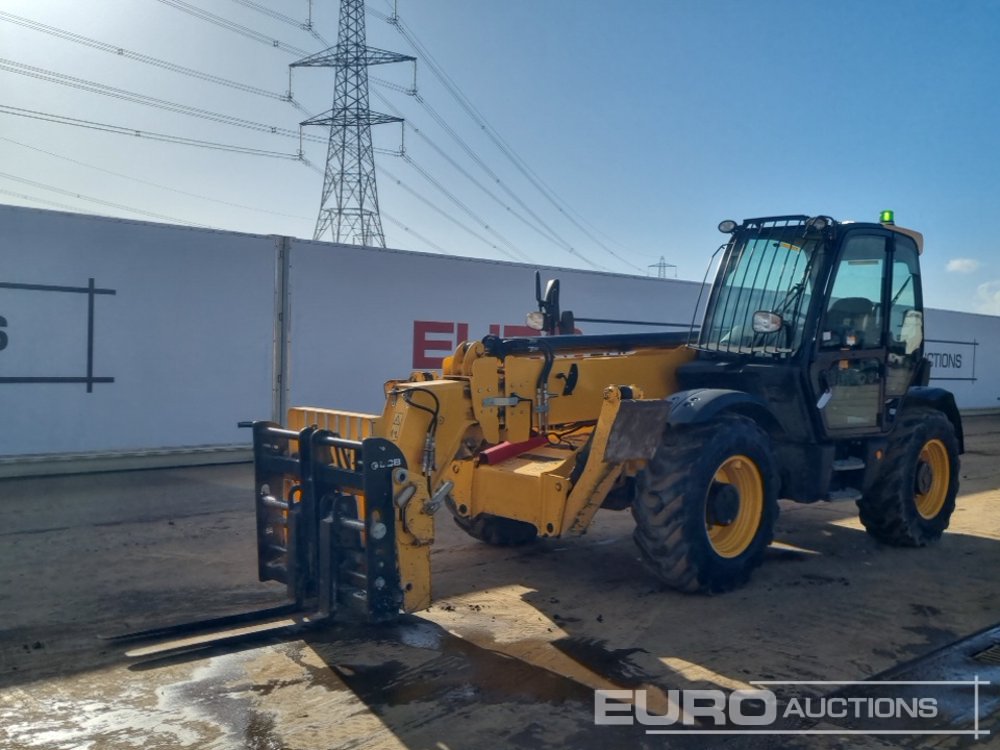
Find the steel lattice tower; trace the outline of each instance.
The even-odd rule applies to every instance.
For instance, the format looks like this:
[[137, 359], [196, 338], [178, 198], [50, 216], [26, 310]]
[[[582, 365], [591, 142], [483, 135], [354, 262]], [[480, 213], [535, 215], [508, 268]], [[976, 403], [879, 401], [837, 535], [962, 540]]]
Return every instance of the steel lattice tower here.
[[369, 107], [368, 65], [412, 61], [416, 58], [366, 46], [364, 0], [341, 0], [337, 45], [293, 63], [290, 67], [335, 67], [336, 73], [332, 110], [302, 122], [303, 126], [318, 125], [329, 126], [330, 133], [322, 196], [314, 236], [318, 240], [331, 228], [334, 242], [384, 247], [385, 241], [380, 218], [376, 182], [371, 126], [403, 121], [399, 118], [371, 111]]

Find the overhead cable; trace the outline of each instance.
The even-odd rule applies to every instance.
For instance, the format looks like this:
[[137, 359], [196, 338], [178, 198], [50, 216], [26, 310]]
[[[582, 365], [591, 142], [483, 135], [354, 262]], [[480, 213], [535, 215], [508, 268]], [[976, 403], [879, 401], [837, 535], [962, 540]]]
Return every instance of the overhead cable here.
[[0, 10], [0, 19], [23, 27], [115, 55], [216, 84], [225, 86], [245, 92], [281, 101], [287, 101], [298, 107], [299, 105], [291, 99], [290, 94], [283, 94], [210, 74], [203, 71], [183, 66], [137, 52], [109, 43], [103, 42], [59, 28], [9, 13]]
[[510, 252], [501, 248], [497, 248], [510, 258], [521, 261], [532, 262], [531, 258], [527, 256], [476, 213], [452, 192], [426, 170], [414, 161], [407, 153], [401, 157], [422, 176], [464, 213], [475, 221], [508, 248]]
[[425, 244], [442, 254], [449, 255], [453, 254], [441, 246], [416, 231], [406, 224], [393, 217], [392, 215], [386, 213], [384, 209], [380, 208], [380, 214], [382, 218], [397, 226], [404, 231], [412, 235]]
[[250, 206], [220, 199], [171, 187], [111, 170], [62, 154], [40, 148], [8, 138], [0, 136], [0, 140], [27, 149], [100, 172], [131, 181], [171, 192], [218, 204], [250, 211], [291, 218], [309, 220], [309, 217], [283, 213], [254, 206]]
[[267, 35], [222, 17], [203, 10], [182, 0], [157, 0], [162, 3], [200, 19], [234, 32], [258, 42], [262, 43], [290, 54], [302, 57], [312, 53], [301, 48], [290, 45]]
[[302, 154], [272, 151], [190, 138], [75, 118], [0, 104], [0, 114], [5, 114], [106, 132], [138, 138], [240, 154], [299, 161]]
[[0, 70], [35, 78], [85, 91], [158, 108], [177, 113], [266, 133], [315, 142], [326, 143], [324, 139], [294, 130], [265, 124], [145, 95], [21, 63], [0, 57]]
[[[500, 135], [464, 94], [453, 80], [437, 62], [427, 49], [395, 12], [390, 16], [370, 8], [372, 15], [385, 21], [394, 27], [397, 31], [424, 60], [427, 66], [464, 111], [473, 119], [480, 128], [515, 167], [552, 205], [593, 242], [620, 261], [640, 271], [643, 270], [614, 251], [598, 238], [578, 220], [566, 202], [557, 196], [553, 190], [546, 184]], [[593, 266], [598, 266], [574, 249], [571, 253]]]
[[166, 215], [92, 197], [7, 173], [0, 172], [0, 178], [3, 178], [85, 201], [163, 220], [173, 223], [179, 223], [212, 230], [211, 226], [179, 219]]
[[[456, 133], [452, 132], [453, 137], [466, 147], [467, 152], [521, 208], [534, 218], [534, 223], [513, 208], [494, 192], [484, 185], [473, 175], [456, 161], [450, 154], [438, 145], [421, 129], [415, 126], [411, 121], [407, 121], [404, 126], [419, 137], [455, 169], [501, 206], [509, 213], [549, 242], [569, 253], [574, 254], [574, 248], [560, 236], [497, 176], [471, 151]], [[395, 114], [403, 115], [386, 97], [376, 90], [373, 95]], [[449, 129], [446, 122], [440, 122], [441, 126]], [[596, 268], [600, 268], [597, 264], [591, 263]]]

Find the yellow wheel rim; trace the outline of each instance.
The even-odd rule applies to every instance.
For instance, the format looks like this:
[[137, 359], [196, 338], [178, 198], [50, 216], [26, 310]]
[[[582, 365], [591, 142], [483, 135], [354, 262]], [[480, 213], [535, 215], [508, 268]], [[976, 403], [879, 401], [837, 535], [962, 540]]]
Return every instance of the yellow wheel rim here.
[[[950, 484], [950, 474], [951, 468], [947, 448], [940, 439], [931, 439], [923, 446], [918, 459], [915, 495], [915, 505], [920, 516], [928, 520], [935, 518], [940, 512], [945, 504]], [[926, 477], [921, 483], [921, 472], [930, 471], [929, 482]]]
[[717, 554], [726, 558], [734, 558], [743, 553], [752, 543], [760, 526], [764, 502], [763, 484], [759, 468], [745, 455], [736, 455], [726, 459], [713, 476], [713, 483], [732, 485], [739, 497], [738, 509], [731, 522], [725, 524], [714, 522], [706, 507], [706, 525], [709, 541]]

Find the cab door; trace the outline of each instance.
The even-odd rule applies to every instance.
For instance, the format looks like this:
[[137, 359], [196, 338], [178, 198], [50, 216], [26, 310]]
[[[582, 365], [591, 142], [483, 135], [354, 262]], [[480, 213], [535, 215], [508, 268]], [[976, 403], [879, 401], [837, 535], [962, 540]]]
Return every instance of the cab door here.
[[886, 298], [892, 237], [890, 232], [866, 229], [848, 233], [842, 242], [839, 254], [832, 268], [825, 308], [819, 315], [815, 357], [810, 375], [818, 409], [825, 432], [832, 437], [881, 432], [885, 424], [886, 356]]
[[887, 426], [895, 415], [899, 400], [915, 382], [923, 358], [924, 338], [923, 304], [917, 245], [911, 238], [894, 232], [887, 311], [888, 332], [887, 337], [886, 384], [886, 420]]

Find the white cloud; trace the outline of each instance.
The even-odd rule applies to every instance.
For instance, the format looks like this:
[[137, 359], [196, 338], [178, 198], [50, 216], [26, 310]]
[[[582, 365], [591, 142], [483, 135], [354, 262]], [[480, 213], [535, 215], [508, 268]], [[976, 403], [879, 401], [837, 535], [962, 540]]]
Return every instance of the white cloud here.
[[980, 284], [977, 288], [976, 292], [975, 307], [977, 312], [995, 315], [1000, 315], [1000, 280], [996, 280]]
[[978, 260], [967, 258], [955, 258], [948, 261], [946, 268], [947, 272], [963, 273], [967, 274], [972, 273], [979, 269], [980, 265]]

